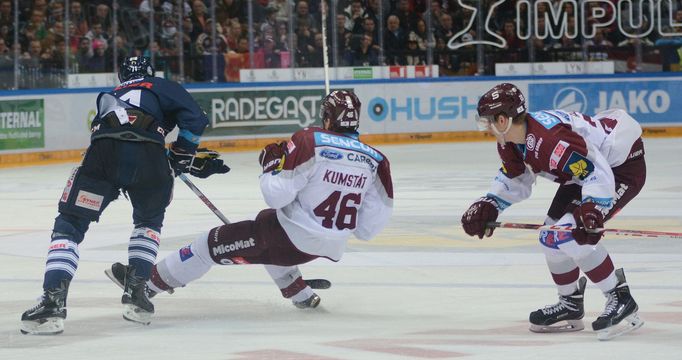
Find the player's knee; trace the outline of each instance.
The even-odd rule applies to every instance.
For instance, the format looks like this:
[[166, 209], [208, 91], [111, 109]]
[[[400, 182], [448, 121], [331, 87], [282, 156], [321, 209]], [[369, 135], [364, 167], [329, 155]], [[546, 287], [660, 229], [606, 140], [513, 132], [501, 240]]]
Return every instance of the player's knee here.
[[79, 244], [83, 241], [85, 233], [86, 233], [89, 227], [90, 220], [73, 215], [67, 214], [59, 214], [55, 220], [53, 231], [53, 233], [63, 234], [70, 238], [73, 241]]
[[181, 259], [189, 254], [195, 255], [200, 258], [203, 262], [212, 264], [215, 263], [210, 255], [209, 250], [209, 232], [204, 232], [197, 237], [190, 245], [180, 250], [180, 255]]
[[207, 250], [211, 259], [216, 263], [226, 265], [251, 263], [250, 258], [259, 256], [261, 251], [254, 232], [254, 221], [243, 221], [236, 223], [217, 227], [209, 231], [207, 238]]

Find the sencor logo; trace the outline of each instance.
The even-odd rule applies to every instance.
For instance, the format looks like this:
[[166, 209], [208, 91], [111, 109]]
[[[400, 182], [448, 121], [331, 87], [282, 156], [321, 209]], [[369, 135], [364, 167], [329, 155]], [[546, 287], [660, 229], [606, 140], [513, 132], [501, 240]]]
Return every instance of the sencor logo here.
[[566, 87], [558, 91], [553, 100], [553, 109], [560, 109], [569, 112], [576, 112], [585, 113], [587, 109], [587, 98], [584, 93], [580, 90], [576, 88], [572, 87]]
[[320, 156], [333, 160], [338, 160], [342, 158], [344, 156], [338, 152], [331, 150], [330, 150], [325, 149], [320, 152]]

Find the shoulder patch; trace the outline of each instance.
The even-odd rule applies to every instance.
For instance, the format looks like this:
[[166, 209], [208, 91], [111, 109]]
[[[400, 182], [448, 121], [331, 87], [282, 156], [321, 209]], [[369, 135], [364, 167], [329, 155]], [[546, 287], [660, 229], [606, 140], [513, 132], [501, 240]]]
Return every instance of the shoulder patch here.
[[547, 129], [549, 129], [562, 122], [561, 120], [555, 116], [546, 112], [539, 111], [537, 112], [530, 112], [530, 116]]
[[573, 151], [563, 168], [562, 171], [566, 173], [570, 174], [579, 179], [583, 180], [594, 171], [594, 164], [589, 160], [583, 156]]

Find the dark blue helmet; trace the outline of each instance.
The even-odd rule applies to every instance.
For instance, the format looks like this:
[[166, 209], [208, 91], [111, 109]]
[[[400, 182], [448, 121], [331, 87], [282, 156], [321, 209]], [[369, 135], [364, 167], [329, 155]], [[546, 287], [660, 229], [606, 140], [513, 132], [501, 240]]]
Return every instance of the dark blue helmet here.
[[120, 66], [118, 74], [118, 79], [122, 82], [137, 78], [141, 78], [149, 76], [154, 76], [155, 72], [149, 57], [135, 56], [126, 58]]

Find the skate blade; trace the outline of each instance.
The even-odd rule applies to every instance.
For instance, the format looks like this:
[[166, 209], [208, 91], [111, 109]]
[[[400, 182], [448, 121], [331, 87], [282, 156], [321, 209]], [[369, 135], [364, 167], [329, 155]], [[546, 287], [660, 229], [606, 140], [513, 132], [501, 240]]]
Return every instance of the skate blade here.
[[134, 305], [130, 304], [124, 304], [123, 315], [124, 319], [132, 322], [139, 323], [145, 325], [149, 325], [151, 322], [151, 318], [153, 314], [142, 309]]
[[566, 320], [550, 325], [541, 325], [531, 324], [529, 329], [531, 332], [542, 333], [558, 333], [580, 331], [584, 329], [584, 324], [582, 320]]
[[644, 321], [640, 319], [637, 313], [633, 313], [618, 324], [612, 326], [597, 332], [597, 336], [598, 340], [603, 341], [607, 341], [638, 329], [644, 325]]
[[38, 335], [54, 335], [62, 333], [64, 329], [63, 320], [62, 318], [46, 318], [43, 322], [31, 321], [22, 321], [20, 332], [23, 334]]

